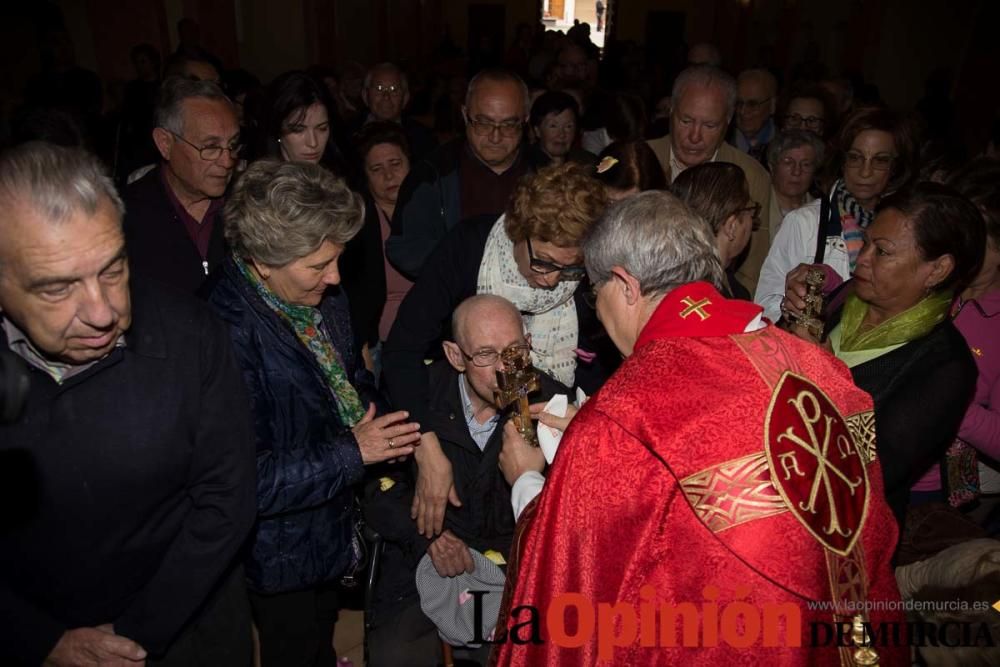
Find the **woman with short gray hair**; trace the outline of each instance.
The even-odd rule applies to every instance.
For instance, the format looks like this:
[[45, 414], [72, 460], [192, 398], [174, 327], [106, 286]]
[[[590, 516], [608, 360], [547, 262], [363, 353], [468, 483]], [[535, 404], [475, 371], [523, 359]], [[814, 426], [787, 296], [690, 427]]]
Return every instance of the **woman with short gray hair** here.
[[814, 178], [824, 160], [824, 145], [822, 140], [812, 132], [799, 129], [787, 129], [775, 136], [768, 147], [767, 159], [772, 181], [772, 192], [770, 201], [769, 220], [770, 239], [773, 240], [786, 214], [791, 211], [805, 206], [815, 199], [810, 192], [814, 184]]
[[419, 438], [418, 424], [407, 422], [407, 412], [384, 414], [383, 406], [355, 348], [346, 298], [339, 289], [338, 257], [363, 224], [362, 200], [339, 179], [319, 165], [268, 160], [253, 163], [238, 181], [225, 207], [225, 234], [233, 251], [210, 290], [209, 303], [228, 325], [252, 405], [256, 427], [258, 523], [248, 554], [247, 575], [263, 665], [334, 665], [332, 635], [336, 606], [335, 583], [360, 563], [360, 546], [354, 533], [353, 487], [362, 479], [364, 466], [408, 455]]

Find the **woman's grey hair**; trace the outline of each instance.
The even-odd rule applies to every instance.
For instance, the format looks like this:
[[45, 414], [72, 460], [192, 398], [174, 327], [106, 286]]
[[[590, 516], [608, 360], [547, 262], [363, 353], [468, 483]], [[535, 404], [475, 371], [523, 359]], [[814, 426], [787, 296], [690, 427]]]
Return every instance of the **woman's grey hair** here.
[[219, 85], [211, 81], [194, 80], [179, 76], [171, 76], [164, 80], [161, 87], [155, 112], [155, 126], [183, 136], [183, 102], [188, 99], [197, 98], [219, 100], [231, 105], [232, 104]]
[[54, 223], [66, 222], [77, 211], [94, 216], [104, 197], [112, 204], [117, 214], [119, 225], [124, 214], [124, 205], [112, 181], [106, 174], [104, 167], [96, 157], [79, 148], [64, 147], [40, 141], [32, 141], [5, 151], [0, 159], [0, 204], [6, 211], [16, 204], [27, 204], [45, 220]]
[[692, 85], [697, 85], [703, 87], [717, 87], [724, 93], [727, 113], [727, 121], [732, 119], [734, 113], [737, 96], [737, 87], [735, 79], [728, 73], [717, 67], [706, 65], [696, 65], [684, 69], [675, 79], [671, 94], [673, 109], [679, 109], [680, 101], [686, 88]]
[[661, 191], [646, 191], [625, 199], [610, 207], [589, 233], [582, 245], [588, 276], [593, 284], [599, 285], [610, 279], [613, 267], [621, 267], [638, 280], [642, 296], [661, 295], [689, 282], [708, 281], [721, 289], [724, 274], [716, 247], [715, 237], [708, 224], [674, 195]]
[[319, 165], [275, 160], [261, 160], [253, 163], [239, 179], [225, 205], [224, 214], [226, 238], [235, 253], [244, 258], [255, 260], [269, 266], [281, 267], [316, 251], [326, 241], [343, 245], [358, 233], [364, 223], [364, 208], [361, 197], [349, 189], [343, 180]]
[[799, 129], [787, 129], [778, 133], [770, 143], [767, 152], [767, 161], [772, 170], [786, 151], [805, 146], [809, 146], [813, 148], [815, 156], [815, 164], [817, 168], [822, 165], [825, 155], [825, 147], [823, 142], [818, 136], [811, 132]]

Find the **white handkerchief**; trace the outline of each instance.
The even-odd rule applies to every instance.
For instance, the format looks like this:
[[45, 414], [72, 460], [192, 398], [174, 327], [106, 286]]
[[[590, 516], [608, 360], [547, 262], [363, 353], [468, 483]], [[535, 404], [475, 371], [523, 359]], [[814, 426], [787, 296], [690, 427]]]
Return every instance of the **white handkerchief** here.
[[[559, 430], [545, 425], [540, 422], [537, 425], [537, 433], [539, 444], [547, 463], [551, 464], [553, 460], [563, 432]], [[564, 417], [566, 413], [568, 405], [568, 397], [564, 394], [558, 394], [553, 396], [545, 406], [544, 411], [559, 417]]]
[[[556, 452], [560, 443], [563, 432], [559, 430], [545, 425], [539, 422], [537, 426], [537, 433], [540, 447], [548, 464], [552, 464]], [[564, 394], [555, 394], [542, 410], [559, 417], [565, 417], [568, 406], [568, 396]], [[575, 404], [578, 409], [583, 406], [588, 399], [587, 395], [577, 387]]]

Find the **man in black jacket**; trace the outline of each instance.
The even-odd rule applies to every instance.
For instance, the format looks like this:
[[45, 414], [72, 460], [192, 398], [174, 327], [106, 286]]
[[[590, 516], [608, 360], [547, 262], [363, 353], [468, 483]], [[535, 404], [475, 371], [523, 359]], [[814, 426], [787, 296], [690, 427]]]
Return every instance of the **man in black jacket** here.
[[[511, 490], [497, 466], [507, 414], [495, 404], [499, 352], [515, 347], [529, 348], [520, 314], [510, 302], [495, 295], [478, 295], [465, 300], [455, 311], [453, 319], [453, 340], [442, 343], [448, 360], [431, 365], [427, 390], [430, 407], [426, 426], [434, 430], [451, 464], [461, 505], [447, 507], [443, 533], [431, 542], [421, 536], [409, 514], [413, 484], [402, 474], [373, 483], [366, 494], [366, 516], [374, 529], [386, 538], [387, 544], [374, 602], [373, 634], [369, 639], [372, 665], [436, 665], [440, 654], [435, 624], [422, 613], [414, 581], [417, 564], [426, 552], [440, 577], [452, 577], [474, 570], [470, 548], [483, 553], [491, 550], [506, 559], [516, 523], [511, 506]], [[531, 400], [543, 400], [569, 389], [541, 373], [542, 390]]]
[[385, 246], [387, 259], [402, 273], [413, 280], [418, 276], [426, 260], [446, 233], [461, 222], [485, 219], [496, 220], [506, 208], [508, 200], [519, 179], [531, 170], [526, 151], [521, 150], [524, 124], [527, 120], [529, 99], [527, 87], [517, 75], [503, 70], [483, 70], [470, 81], [463, 110], [466, 126], [465, 137], [445, 144], [414, 165], [401, 187], [392, 221], [392, 233]]
[[223, 198], [239, 153], [239, 124], [234, 107], [216, 83], [172, 77], [164, 81], [156, 113], [153, 140], [164, 162], [129, 186], [124, 195], [126, 209], [125, 232], [131, 269], [135, 274], [153, 278], [193, 294], [200, 288], [209, 272], [225, 258], [226, 250], [221, 217]]
[[249, 608], [240, 570], [232, 565], [255, 517], [254, 454], [248, 405], [224, 327], [194, 298], [130, 279], [121, 225], [122, 201], [94, 158], [78, 151], [35, 142], [12, 150], [0, 160], [0, 200], [6, 213], [0, 221], [0, 344], [22, 358], [31, 371], [26, 411], [15, 422], [0, 426], [0, 487], [14, 503], [4, 503], [0, 529], [0, 665], [131, 664], [149, 657], [161, 665], [247, 665], [251, 654]]

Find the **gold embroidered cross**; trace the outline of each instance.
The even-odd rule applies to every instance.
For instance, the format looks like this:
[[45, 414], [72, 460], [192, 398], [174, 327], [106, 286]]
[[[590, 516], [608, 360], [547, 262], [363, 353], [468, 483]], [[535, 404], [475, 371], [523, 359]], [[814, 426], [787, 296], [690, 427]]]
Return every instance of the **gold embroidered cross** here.
[[687, 297], [680, 301], [683, 305], [687, 306], [680, 314], [681, 319], [685, 319], [693, 313], [698, 315], [701, 321], [707, 320], [711, 315], [705, 311], [705, 306], [710, 305], [711, 301], [706, 298], [696, 302], [690, 297]]

